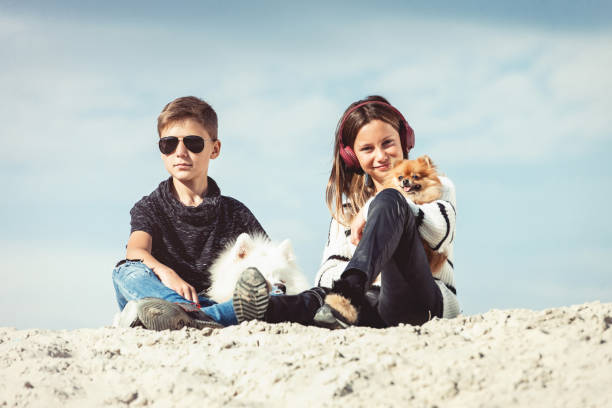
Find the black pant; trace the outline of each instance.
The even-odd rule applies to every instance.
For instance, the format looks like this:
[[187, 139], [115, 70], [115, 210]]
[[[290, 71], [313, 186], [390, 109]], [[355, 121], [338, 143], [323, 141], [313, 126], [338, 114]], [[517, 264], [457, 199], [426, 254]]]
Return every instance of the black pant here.
[[441, 317], [443, 309], [442, 294], [431, 273], [426, 254], [417, 229], [417, 220], [401, 193], [393, 189], [385, 189], [378, 194], [370, 205], [367, 222], [361, 239], [352, 258], [346, 268], [343, 277], [349, 271], [362, 271], [366, 277], [366, 289], [382, 271], [381, 287], [378, 299], [365, 307], [360, 317], [361, 324], [377, 327], [393, 326], [403, 322], [419, 326], [435, 316]]
[[299, 323], [303, 325], [314, 325], [313, 318], [318, 309], [324, 304], [324, 300], [328, 290], [321, 287], [316, 287], [294, 295], [288, 295], [270, 296], [268, 307], [264, 316], [264, 320], [269, 323], [290, 322]]

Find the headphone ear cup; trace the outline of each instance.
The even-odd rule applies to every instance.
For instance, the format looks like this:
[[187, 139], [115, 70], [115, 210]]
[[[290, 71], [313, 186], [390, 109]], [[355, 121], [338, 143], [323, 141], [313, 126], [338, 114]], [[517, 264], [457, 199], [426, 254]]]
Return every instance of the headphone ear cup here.
[[410, 151], [414, 146], [415, 142], [415, 138], [413, 130], [404, 118], [403, 123], [403, 131], [400, 136], [405, 157], [407, 158]]
[[348, 169], [355, 170], [360, 168], [359, 162], [353, 150], [350, 146], [344, 146], [340, 151], [341, 156], [344, 162]]

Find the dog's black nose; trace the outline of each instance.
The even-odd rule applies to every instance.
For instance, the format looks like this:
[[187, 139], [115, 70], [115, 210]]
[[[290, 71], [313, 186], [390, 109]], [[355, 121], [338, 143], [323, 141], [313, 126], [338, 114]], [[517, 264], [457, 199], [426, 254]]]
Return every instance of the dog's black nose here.
[[405, 187], [409, 186], [410, 184], [410, 180], [408, 179], [404, 179], [402, 182], [402, 186]]

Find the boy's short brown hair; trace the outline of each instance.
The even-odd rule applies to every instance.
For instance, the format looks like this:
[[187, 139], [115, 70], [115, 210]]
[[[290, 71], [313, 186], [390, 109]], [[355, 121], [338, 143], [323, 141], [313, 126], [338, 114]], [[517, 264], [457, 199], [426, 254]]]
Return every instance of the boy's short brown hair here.
[[165, 106], [158, 117], [158, 123], [157, 127], [159, 136], [161, 137], [161, 131], [171, 123], [184, 120], [191, 119], [201, 124], [213, 140], [217, 140], [218, 126], [217, 115], [213, 108], [206, 102], [194, 96], [187, 96], [185, 97], [180, 97], [172, 101]]

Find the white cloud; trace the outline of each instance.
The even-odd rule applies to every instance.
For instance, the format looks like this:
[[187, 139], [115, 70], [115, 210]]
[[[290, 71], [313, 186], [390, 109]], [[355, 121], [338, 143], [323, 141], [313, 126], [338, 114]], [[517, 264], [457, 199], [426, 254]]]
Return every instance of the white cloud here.
[[412, 48], [389, 69], [382, 71], [368, 82], [369, 87], [393, 96], [393, 101], [404, 110], [416, 129], [418, 146], [425, 140], [433, 157], [454, 163], [476, 160], [500, 163], [514, 160], [533, 161], [596, 151], [603, 140], [609, 140], [612, 121], [607, 113], [612, 110], [612, 99], [605, 97], [612, 89], [612, 81], [607, 73], [612, 70], [612, 36], [608, 33], [584, 34], [556, 33], [472, 25], [468, 27], [457, 25], [449, 28], [438, 27], [443, 34]]
[[[165, 95], [177, 96], [180, 89], [199, 90], [217, 106], [223, 106], [222, 130], [245, 143], [257, 137], [259, 146], [275, 146], [261, 151], [274, 151], [278, 160], [304, 150], [304, 134], [320, 143], [326, 143], [344, 106], [349, 102], [330, 90], [340, 81], [360, 95], [382, 92], [403, 110], [438, 158], [455, 162], [483, 158], [491, 160], [533, 160], [593, 150], [602, 139], [609, 138], [611, 100], [605, 96], [612, 90], [612, 37], [608, 34], [563, 34], [442, 21], [387, 20], [383, 23], [373, 18], [351, 42], [345, 42], [354, 32], [323, 24], [318, 32], [325, 45], [305, 41], [299, 32], [285, 42], [264, 43], [256, 36], [244, 39], [213, 37], [225, 31], [209, 26], [205, 32], [183, 27], [174, 34], [187, 36], [181, 43], [160, 27], [115, 25], [90, 26], [73, 22], [59, 26], [49, 23], [15, 21], [5, 32], [19, 31], [27, 38], [20, 40], [18, 56], [1, 78], [2, 87], [17, 96], [15, 103], [2, 110], [1, 119], [10, 126], [2, 138], [10, 141], [17, 154], [40, 156], [62, 155], [66, 147], [88, 138], [88, 142], [98, 142], [96, 152], [102, 160], [135, 153], [154, 131], [154, 116], [161, 107], [142, 95], [148, 87], [155, 102]], [[36, 134], [38, 148], [33, 151], [31, 141], [6, 136], [23, 131], [24, 123]], [[190, 53], [200, 37], [214, 48]], [[389, 35], [385, 40], [373, 35], [383, 28]], [[83, 41], [96, 43], [96, 49], [83, 48]]]

